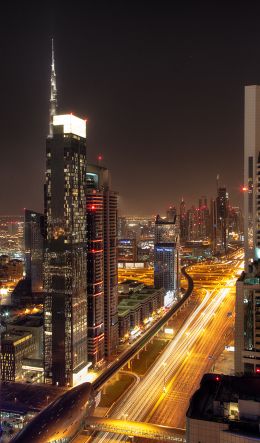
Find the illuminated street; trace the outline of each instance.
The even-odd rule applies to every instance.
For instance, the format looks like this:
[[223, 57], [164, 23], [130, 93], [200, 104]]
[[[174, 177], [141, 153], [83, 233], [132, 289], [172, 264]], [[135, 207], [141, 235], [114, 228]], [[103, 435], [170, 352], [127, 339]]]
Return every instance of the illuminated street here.
[[[141, 380], [139, 384], [129, 391], [113, 410], [111, 417], [140, 421], [149, 421], [174, 426], [184, 426], [184, 419], [189, 399], [203, 374], [207, 370], [213, 365], [212, 359], [222, 350], [225, 344], [225, 334], [230, 332], [232, 325], [233, 317], [227, 317], [227, 313], [232, 312], [234, 305], [234, 289], [237, 273], [243, 269], [242, 253], [235, 253], [231, 259], [213, 265], [205, 264], [193, 266], [191, 271], [198, 288], [204, 286], [202, 278], [206, 273], [206, 285], [212, 288], [205, 291], [205, 296], [200, 304], [183, 325], [163, 353], [158, 359], [149, 373]], [[97, 437], [93, 441], [111, 441], [108, 433]], [[164, 408], [169, 409], [169, 417], [164, 416]], [[112, 435], [112, 439], [121, 440], [121, 436]], [[213, 278], [210, 283], [208, 279], [213, 272]], [[198, 368], [196, 374], [192, 375], [194, 368]], [[207, 329], [211, 334], [206, 335]], [[210, 327], [214, 321], [214, 328]], [[176, 418], [172, 418], [176, 413]]]
[[154, 273], [153, 268], [129, 268], [131, 269], [123, 268], [119, 268], [118, 271], [118, 282], [121, 283], [125, 280], [131, 279], [134, 280], [142, 282], [149, 286], [153, 285], [154, 279]]

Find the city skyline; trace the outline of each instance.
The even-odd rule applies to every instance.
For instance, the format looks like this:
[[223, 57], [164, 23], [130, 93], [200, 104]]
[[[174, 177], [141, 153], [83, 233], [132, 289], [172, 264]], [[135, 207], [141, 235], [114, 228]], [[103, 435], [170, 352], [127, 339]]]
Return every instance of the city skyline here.
[[[221, 7], [214, 6], [212, 16], [203, 2], [196, 8], [188, 3], [188, 7], [172, 8], [168, 5], [157, 12], [153, 1], [148, 12], [143, 2], [138, 9], [132, 5], [123, 10], [119, 4], [113, 4], [109, 12], [107, 7], [87, 6], [69, 12], [66, 6], [60, 11], [54, 6], [49, 10], [43, 5], [39, 16], [29, 4], [13, 13], [6, 7], [6, 27], [4, 35], [3, 71], [0, 76], [7, 92], [12, 88], [16, 105], [7, 100], [4, 90], [5, 114], [2, 120], [4, 149], [0, 170], [0, 188], [7, 187], [10, 179], [9, 170], [13, 170], [13, 185], [8, 196], [3, 195], [0, 213], [21, 214], [23, 206], [39, 211], [44, 208], [41, 193], [44, 177], [44, 142], [48, 127], [49, 68], [52, 35], [55, 41], [59, 112], [74, 112], [83, 117], [87, 114], [89, 127], [88, 156], [93, 164], [100, 152], [104, 157], [103, 163], [113, 172], [113, 186], [120, 194], [120, 214], [147, 215], [162, 211], [171, 204], [176, 204], [182, 195], [188, 206], [207, 190], [208, 198], [214, 197], [216, 176], [220, 172], [222, 186], [227, 186], [234, 204], [241, 203], [243, 140], [243, 85], [257, 83], [259, 78], [255, 56], [260, 37], [256, 28], [258, 8], [253, 2], [251, 10], [245, 10], [238, 4], [231, 25], [228, 21], [232, 11], [227, 6], [223, 16]], [[11, 130], [14, 120], [18, 126], [19, 138], [14, 138]], [[19, 57], [12, 57], [19, 34]], [[72, 17], [71, 33], [66, 34], [70, 12]], [[245, 13], [244, 32], [239, 25]], [[158, 182], [164, 190], [163, 198], [158, 189]], [[20, 13], [23, 29], [17, 20]], [[12, 163], [14, 152], [17, 166]], [[217, 31], [221, 23], [221, 36]], [[230, 170], [231, 160], [235, 167]], [[33, 31], [34, 39], [29, 38]], [[210, 116], [207, 110], [211, 106]], [[17, 195], [19, 185], [19, 201]]]

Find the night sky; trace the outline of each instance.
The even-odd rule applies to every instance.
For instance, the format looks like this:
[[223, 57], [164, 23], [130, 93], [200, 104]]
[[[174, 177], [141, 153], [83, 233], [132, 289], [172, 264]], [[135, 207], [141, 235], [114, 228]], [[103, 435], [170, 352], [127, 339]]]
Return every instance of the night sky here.
[[0, 214], [21, 214], [24, 207], [41, 211], [43, 207], [43, 189], [45, 162], [45, 140], [48, 129], [48, 120], [51, 37], [55, 39], [56, 66], [59, 113], [73, 112], [80, 117], [88, 117], [88, 160], [93, 163], [100, 151], [104, 157], [103, 164], [111, 169], [113, 188], [119, 192], [121, 213], [126, 214], [148, 215], [163, 212], [170, 203], [178, 205], [182, 195], [188, 204], [196, 203], [200, 195], [215, 196], [217, 172], [221, 177], [221, 184], [227, 186], [234, 204], [241, 200], [239, 189], [243, 181], [243, 85], [260, 83], [260, 6], [258, 2], [206, 2], [134, 1], [106, 2], [85, 0], [66, 2], [37, 2], [5, 2], [11, 5], [1, 6], [1, 67], [0, 71], [1, 103]]

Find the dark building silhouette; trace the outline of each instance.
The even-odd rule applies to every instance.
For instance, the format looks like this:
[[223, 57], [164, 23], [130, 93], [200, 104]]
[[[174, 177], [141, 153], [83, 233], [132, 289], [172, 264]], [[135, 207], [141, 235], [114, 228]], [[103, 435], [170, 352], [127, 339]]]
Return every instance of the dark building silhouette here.
[[44, 215], [31, 210], [25, 209], [24, 218], [24, 233], [25, 255], [25, 271], [26, 277], [30, 282], [31, 292], [35, 293], [42, 292], [43, 288], [43, 263], [44, 241]]

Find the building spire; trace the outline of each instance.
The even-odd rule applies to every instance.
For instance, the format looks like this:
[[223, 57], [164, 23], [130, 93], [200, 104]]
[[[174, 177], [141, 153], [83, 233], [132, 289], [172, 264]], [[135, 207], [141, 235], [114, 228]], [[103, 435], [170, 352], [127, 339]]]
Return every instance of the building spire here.
[[56, 115], [57, 107], [57, 95], [56, 80], [55, 65], [54, 50], [54, 46], [53, 37], [52, 40], [52, 52], [51, 73], [51, 84], [50, 105], [50, 111], [49, 132], [49, 136], [52, 137], [53, 135], [53, 116]]

